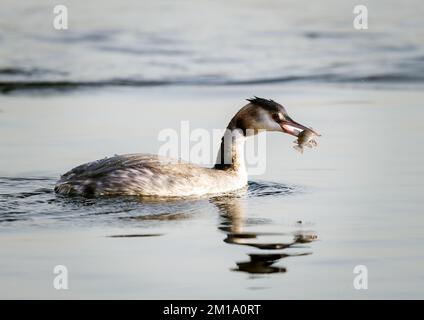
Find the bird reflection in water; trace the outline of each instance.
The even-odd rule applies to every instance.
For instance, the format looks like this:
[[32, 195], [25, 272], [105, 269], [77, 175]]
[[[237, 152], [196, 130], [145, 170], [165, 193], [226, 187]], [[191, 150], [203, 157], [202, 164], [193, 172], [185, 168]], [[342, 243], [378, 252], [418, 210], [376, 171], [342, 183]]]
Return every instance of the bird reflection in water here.
[[[298, 222], [299, 228], [293, 232], [289, 233], [253, 232], [246, 232], [242, 230], [246, 223], [243, 216], [242, 199], [239, 197], [222, 197], [220, 198], [214, 198], [210, 201], [219, 209], [220, 215], [220, 223], [218, 228], [226, 234], [225, 242], [231, 244], [253, 247], [260, 250], [279, 250], [279, 252], [257, 252], [248, 254], [249, 260], [246, 261], [236, 262], [237, 267], [231, 270], [245, 272], [251, 274], [260, 274], [283, 273], [288, 270], [284, 267], [274, 265], [283, 258], [294, 257], [310, 255], [312, 252], [288, 253], [288, 249], [296, 248], [301, 249], [308, 248], [303, 245], [309, 243], [317, 239], [316, 233], [302, 231], [301, 222]], [[261, 239], [270, 236], [277, 236], [288, 237], [288, 242], [260, 242]]]
[[[221, 217], [217, 228], [226, 234], [224, 242], [230, 244], [251, 247], [259, 251], [247, 254], [249, 258], [247, 261], [236, 262], [237, 267], [230, 270], [245, 272], [251, 274], [260, 274], [283, 273], [288, 270], [284, 267], [275, 265], [284, 258], [310, 255], [312, 252], [305, 252], [306, 244], [313, 242], [318, 237], [313, 232], [304, 230], [304, 225], [299, 221], [295, 224], [295, 228], [285, 232], [256, 232], [242, 230], [253, 226], [257, 228], [267, 220], [261, 219], [245, 219], [243, 205], [246, 200], [253, 197], [288, 195], [296, 191], [295, 188], [277, 184], [249, 182], [249, 187], [223, 196], [209, 198], [206, 202], [211, 202], [218, 210]], [[152, 214], [120, 217], [121, 219], [141, 221], [161, 222], [178, 221], [191, 218], [192, 214], [188, 212], [187, 208], [199, 206], [202, 200], [197, 199], [181, 201], [175, 199], [166, 201], [152, 199], [148, 201], [143, 198], [143, 204], [161, 204], [155, 209], [160, 211], [166, 208], [174, 210], [178, 208], [177, 212], [154, 213]], [[135, 235], [111, 235], [115, 238], [156, 236], [161, 234], [137, 234]], [[274, 239], [278, 237], [279, 241], [272, 241], [264, 242], [263, 240]], [[293, 253], [293, 248], [302, 252]]]

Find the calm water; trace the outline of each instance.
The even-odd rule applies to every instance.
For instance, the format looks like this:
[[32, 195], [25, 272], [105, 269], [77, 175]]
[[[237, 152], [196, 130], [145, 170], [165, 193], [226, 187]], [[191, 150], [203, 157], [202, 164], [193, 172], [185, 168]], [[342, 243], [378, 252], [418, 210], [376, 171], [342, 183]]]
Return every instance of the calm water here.
[[[423, 206], [424, 175], [423, 81], [424, 50], [422, 24], [423, 5], [418, 1], [410, 1], [393, 11], [394, 1], [366, 3], [370, 11], [370, 29], [364, 32], [352, 30], [352, 1], [327, 1], [318, 3], [266, 1], [216, 1], [207, 5], [192, 1], [118, 1], [113, 3], [68, 1], [70, 29], [64, 33], [51, 29], [51, 1], [6, 2], [0, 13], [0, 279], [0, 298], [271, 298], [424, 298]], [[267, 134], [266, 171], [260, 175], [252, 175], [245, 191], [220, 197], [149, 202], [134, 198], [68, 198], [55, 195], [51, 190], [60, 175], [76, 165], [115, 154], [142, 152], [157, 153], [161, 145], [157, 134], [164, 128], [180, 129], [180, 121], [189, 120], [191, 128], [223, 129], [236, 111], [253, 95], [268, 97], [284, 104], [292, 117], [322, 133], [318, 148], [300, 154], [292, 149], [292, 137], [280, 134]], [[69, 270], [69, 291], [58, 291], [53, 288], [53, 267], [64, 264]], [[354, 290], [354, 266], [366, 265], [369, 275], [369, 290]]]
[[[251, 177], [247, 191], [232, 196], [164, 202], [142, 202], [133, 198], [89, 199], [58, 197], [51, 190], [59, 175], [75, 165], [116, 153], [156, 152], [160, 144], [155, 136], [162, 127], [179, 128], [181, 118], [190, 120], [193, 128], [201, 127], [210, 130], [223, 126], [242, 103], [240, 97], [250, 96], [251, 88], [213, 89], [176, 88], [88, 92], [42, 96], [8, 96], [0, 98], [3, 111], [0, 117], [0, 174], [0, 221], [1, 255], [0, 277], [2, 297], [143, 298], [423, 298], [424, 258], [422, 249], [424, 220], [422, 215], [423, 201], [422, 102], [423, 92], [418, 90], [364, 90], [329, 87], [302, 88], [285, 86], [283, 95], [280, 86], [256, 87], [257, 93], [284, 101], [294, 119], [313, 125], [323, 135], [317, 148], [301, 155], [293, 150], [290, 136], [270, 133], [267, 137], [267, 165], [265, 174]], [[66, 292], [53, 289], [53, 267], [60, 263], [69, 268], [70, 289]], [[365, 264], [369, 271], [369, 290], [360, 292], [353, 288], [353, 267]]]
[[316, 2], [294, 0], [284, 1], [216, 1], [206, 4], [193, 0], [183, 1], [95, 1], [83, 2], [76, 0], [61, 1], [69, 8], [69, 30], [60, 32], [52, 28], [52, 8], [58, 2], [47, 0], [33, 0], [22, 2], [4, 0], [0, 18], [0, 88], [4, 93], [19, 89], [46, 88], [102, 87], [107, 85], [138, 86], [181, 84], [227, 85], [236, 84], [282, 83], [296, 81], [311, 82], [364, 83], [379, 85], [393, 83], [422, 83], [424, 79], [424, 35], [422, 17], [424, 13], [424, 4], [418, 0], [404, 1], [400, 7], [397, 1], [365, 1], [369, 11], [369, 30], [357, 31], [352, 26], [354, 1], [323, 0]]

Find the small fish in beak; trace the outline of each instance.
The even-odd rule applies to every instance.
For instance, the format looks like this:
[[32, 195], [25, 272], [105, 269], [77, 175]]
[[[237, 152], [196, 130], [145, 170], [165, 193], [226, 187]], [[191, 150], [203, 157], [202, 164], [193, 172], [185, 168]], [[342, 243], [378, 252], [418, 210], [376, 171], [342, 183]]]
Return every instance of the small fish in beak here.
[[319, 134], [318, 134], [311, 129], [297, 122], [292, 119], [286, 114], [284, 119], [280, 124], [282, 131], [293, 136], [298, 137], [303, 131], [307, 130], [312, 131], [315, 135], [319, 136]]
[[317, 146], [317, 142], [313, 139], [316, 136], [320, 136], [314, 131], [310, 129], [306, 129], [304, 130], [297, 135], [298, 139], [293, 142], [297, 144], [293, 148], [303, 154], [304, 147], [308, 147], [311, 148]]
[[292, 119], [286, 114], [284, 120], [280, 124], [282, 131], [293, 136], [297, 137], [297, 140], [293, 141], [297, 144], [293, 147], [302, 154], [305, 146], [311, 148], [317, 146], [317, 142], [313, 138], [320, 135], [312, 129], [300, 124]]

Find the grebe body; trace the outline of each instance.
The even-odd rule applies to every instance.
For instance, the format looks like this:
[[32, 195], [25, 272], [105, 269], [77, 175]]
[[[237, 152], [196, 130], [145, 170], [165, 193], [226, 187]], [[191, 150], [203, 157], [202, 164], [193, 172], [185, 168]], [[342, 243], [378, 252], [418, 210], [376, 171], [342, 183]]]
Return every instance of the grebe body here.
[[246, 137], [257, 134], [260, 130], [271, 131], [279, 131], [296, 136], [307, 128], [292, 120], [288, 115], [284, 107], [272, 100], [257, 98], [248, 99], [249, 103], [237, 112], [227, 127], [226, 133], [222, 139], [215, 167], [207, 168], [178, 160], [150, 154], [139, 154], [119, 155], [87, 163], [79, 166], [62, 175], [55, 187], [55, 191], [60, 194], [91, 196], [129, 195], [135, 196], [158, 197], [192, 197], [230, 192], [245, 187], [248, 180], [244, 157], [244, 145]]

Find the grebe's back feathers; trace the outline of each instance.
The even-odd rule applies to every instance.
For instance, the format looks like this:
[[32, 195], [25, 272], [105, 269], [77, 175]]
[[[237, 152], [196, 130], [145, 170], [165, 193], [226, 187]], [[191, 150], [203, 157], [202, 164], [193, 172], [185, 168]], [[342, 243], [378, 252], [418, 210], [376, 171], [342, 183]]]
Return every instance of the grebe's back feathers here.
[[62, 175], [55, 187], [55, 191], [62, 194], [72, 194], [88, 196], [111, 195], [117, 194], [122, 195], [137, 195], [166, 197], [179, 196], [194, 196], [213, 193], [226, 192], [237, 187], [242, 187], [246, 182], [235, 179], [237, 172], [215, 170], [178, 160], [151, 154], [129, 154], [127, 155], [119, 155], [87, 163], [79, 166]]

